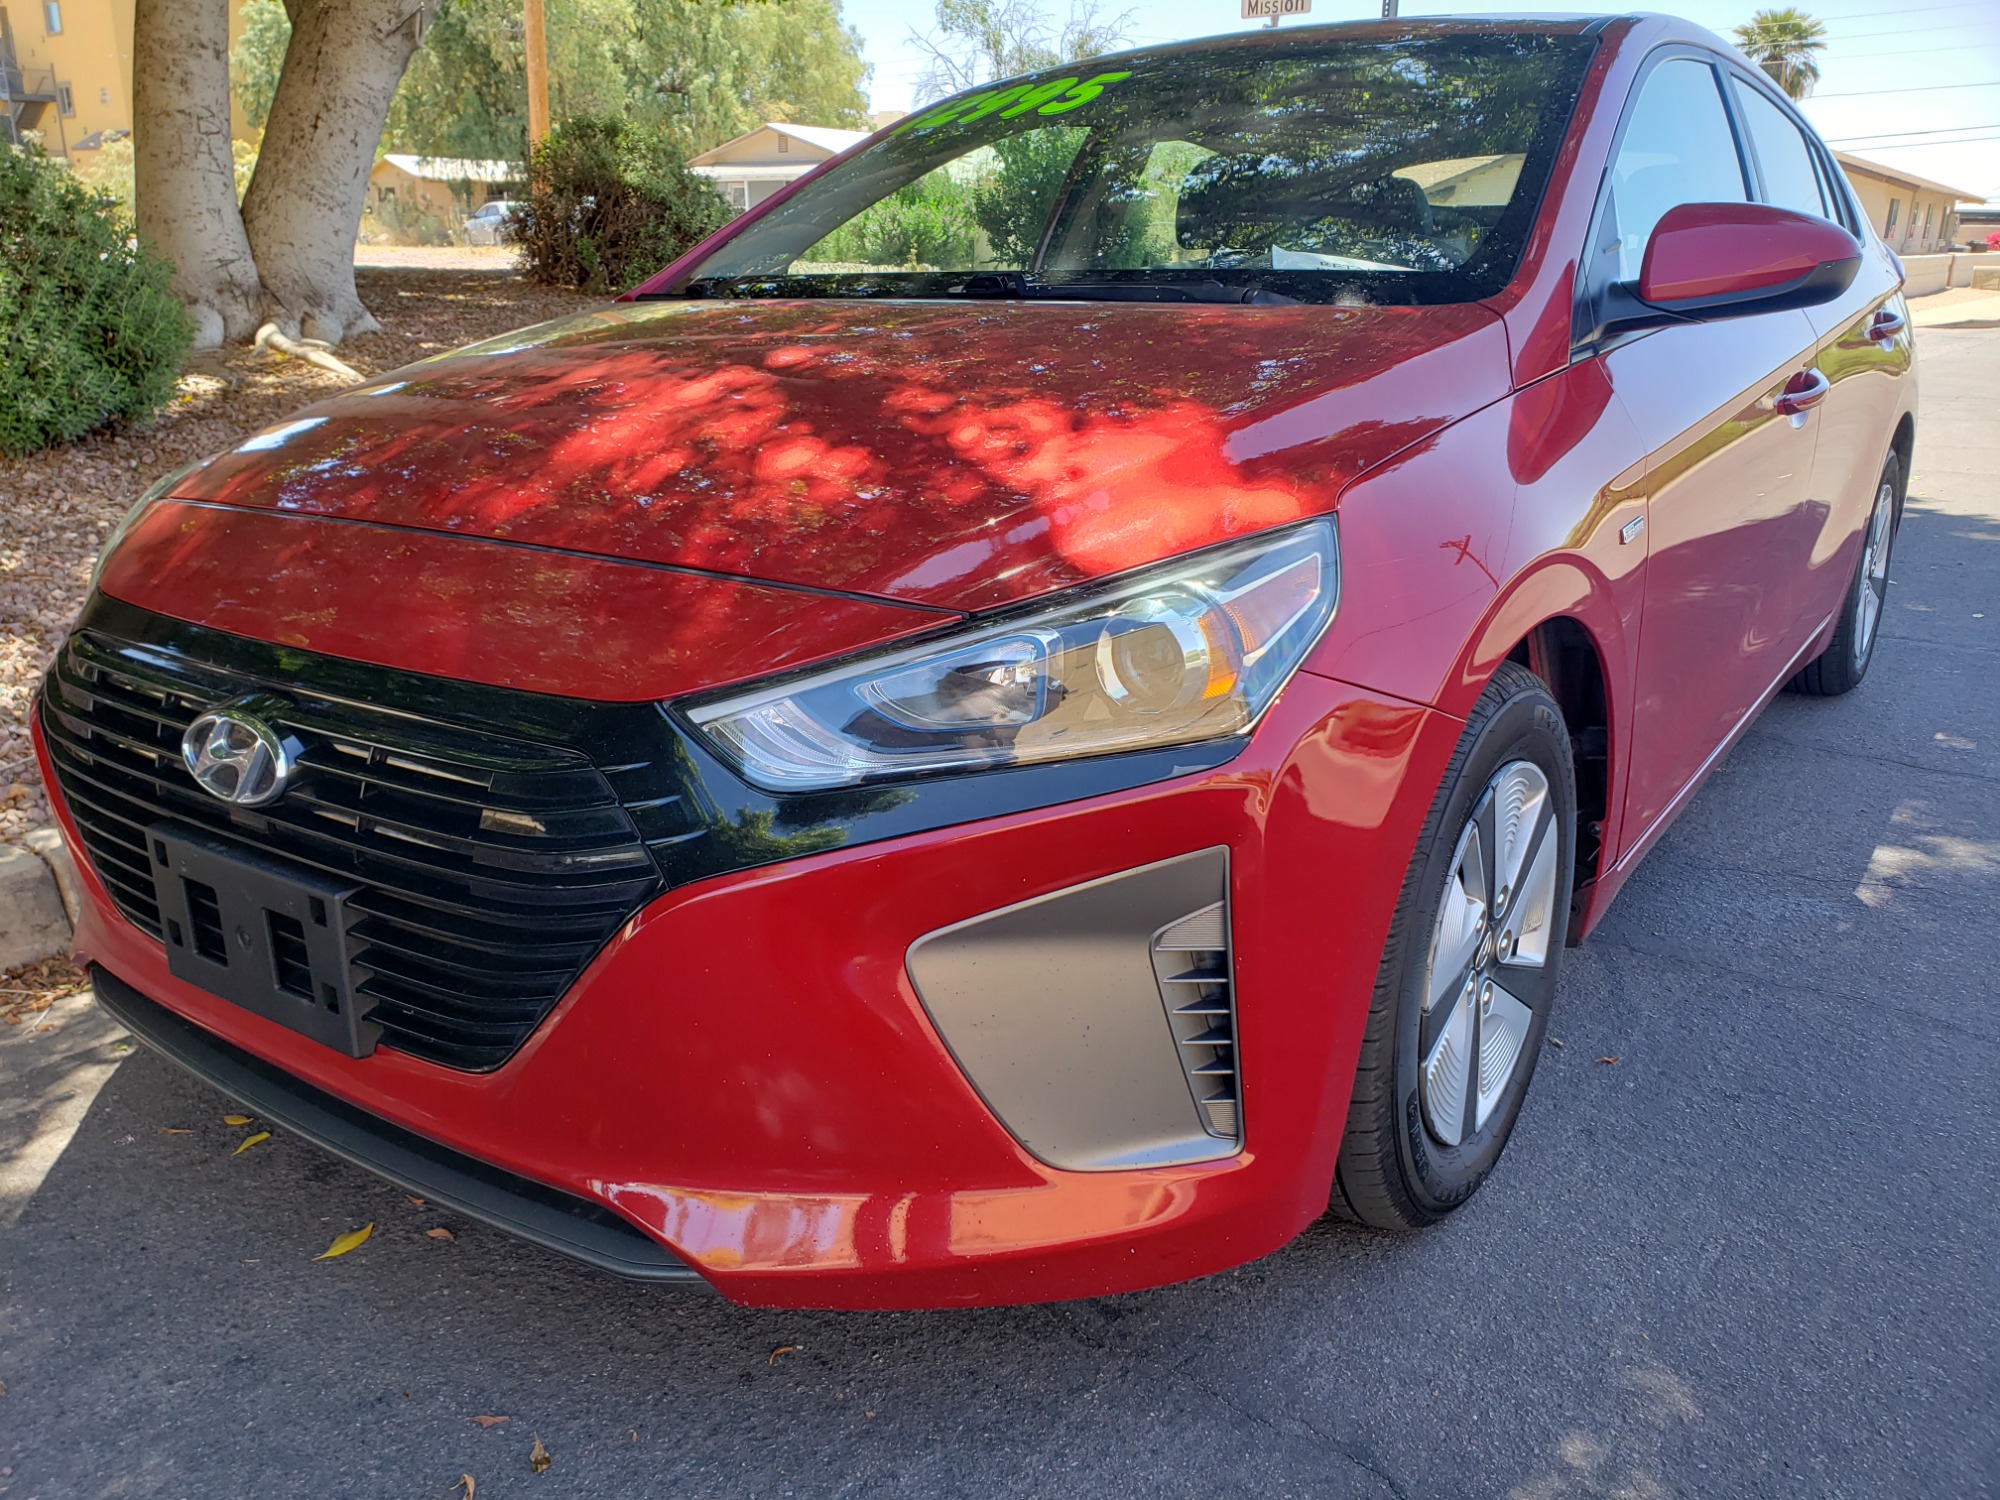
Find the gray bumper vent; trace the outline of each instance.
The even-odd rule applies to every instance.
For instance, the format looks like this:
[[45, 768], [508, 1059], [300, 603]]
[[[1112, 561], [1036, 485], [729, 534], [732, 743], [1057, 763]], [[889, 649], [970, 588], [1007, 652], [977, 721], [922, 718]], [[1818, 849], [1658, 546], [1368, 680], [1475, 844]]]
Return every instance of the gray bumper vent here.
[[1207, 1130], [1214, 1137], [1241, 1144], [1240, 1094], [1236, 1053], [1236, 1027], [1226, 902], [1218, 902], [1165, 927], [1152, 938], [1152, 958], [1183, 1069]]
[[1228, 850], [1218, 846], [1071, 886], [928, 933], [911, 946], [907, 960], [910, 978], [942, 1040], [991, 1111], [1037, 1158], [1064, 1170], [1118, 1170], [1217, 1160], [1234, 1154], [1237, 1128], [1234, 1049], [1202, 1038], [1218, 1026], [1233, 1037], [1224, 903], [1228, 893]]

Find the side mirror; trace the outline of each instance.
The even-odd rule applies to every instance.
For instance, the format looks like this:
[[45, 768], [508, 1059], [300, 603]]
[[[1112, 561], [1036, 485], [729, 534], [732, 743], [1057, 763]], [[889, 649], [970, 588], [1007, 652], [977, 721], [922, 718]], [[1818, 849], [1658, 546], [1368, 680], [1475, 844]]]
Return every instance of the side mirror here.
[[1851, 285], [1859, 268], [1863, 248], [1851, 233], [1828, 220], [1767, 204], [1680, 204], [1661, 217], [1648, 241], [1635, 294], [1641, 303], [1681, 317], [1731, 316], [1816, 306], [1837, 298]]
[[1698, 203], [1678, 205], [1661, 216], [1648, 240], [1638, 281], [1607, 285], [1596, 299], [1593, 337], [1677, 323], [1819, 306], [1841, 295], [1855, 279], [1864, 250], [1854, 236], [1832, 221], [1770, 205], [1747, 203]]

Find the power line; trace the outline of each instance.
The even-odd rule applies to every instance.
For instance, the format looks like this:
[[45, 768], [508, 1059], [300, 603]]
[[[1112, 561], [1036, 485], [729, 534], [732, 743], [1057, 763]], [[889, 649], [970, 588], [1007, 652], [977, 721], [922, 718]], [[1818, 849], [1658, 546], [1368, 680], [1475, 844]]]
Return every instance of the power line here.
[[1809, 95], [1816, 100], [1921, 92], [1928, 93], [1956, 89], [1984, 87], [1989, 88], [2000, 87], [2000, 80], [1938, 85], [1922, 85], [1893, 88]]
[[1963, 55], [1971, 49], [1965, 44], [1947, 44], [1911, 49], [1898, 49], [1886, 51], [1869, 50], [1867, 56], [1871, 63], [1877, 59], [1931, 55], [1950, 52]]
[[1852, 20], [1889, 16], [1896, 16], [1940, 10], [1978, 7], [1983, 9], [1990, 4], [1990, 0], [1951, 0], [1951, 3], [1936, 4], [1901, 8], [1874, 12], [1862, 12], [1825, 18], [1828, 24], [1837, 24]]
[[1988, 24], [1983, 19], [1969, 22], [1964, 21], [1932, 26], [1901, 28], [1873, 33], [1865, 33], [1849, 35], [1829, 35], [1828, 44], [1849, 42], [1880, 37], [1902, 37], [1910, 35], [1964, 29], [1970, 26], [1978, 26]]
[[2000, 130], [2000, 122], [1986, 124], [1945, 127], [1929, 130], [1889, 131], [1843, 138], [1827, 138], [1829, 144], [1838, 144], [1858, 141], [1900, 139], [1906, 137], [1933, 136], [1963, 131]]
[[1862, 148], [1869, 153], [1897, 149], [1936, 149], [1941, 146], [1964, 144], [1976, 144], [1994, 140], [2000, 140], [2000, 133], [1981, 136], [1967, 137], [1962, 140], [1947, 142], [1910, 141], [1868, 145]]

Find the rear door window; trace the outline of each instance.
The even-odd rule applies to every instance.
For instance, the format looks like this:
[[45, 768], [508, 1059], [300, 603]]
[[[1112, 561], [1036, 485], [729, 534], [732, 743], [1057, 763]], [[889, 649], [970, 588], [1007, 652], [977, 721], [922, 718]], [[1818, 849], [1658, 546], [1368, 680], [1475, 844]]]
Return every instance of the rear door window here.
[[1794, 123], [1760, 91], [1742, 79], [1731, 79], [1762, 177], [1764, 202], [1824, 218], [1829, 215], [1809, 146]]

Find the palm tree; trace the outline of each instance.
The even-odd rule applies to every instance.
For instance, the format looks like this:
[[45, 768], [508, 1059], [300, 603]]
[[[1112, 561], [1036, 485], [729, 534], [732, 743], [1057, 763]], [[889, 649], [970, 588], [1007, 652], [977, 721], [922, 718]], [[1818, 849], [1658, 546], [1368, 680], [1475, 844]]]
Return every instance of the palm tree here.
[[1734, 28], [1739, 50], [1766, 72], [1791, 99], [1798, 100], [1808, 95], [1820, 77], [1817, 56], [1826, 46], [1824, 25], [1797, 7], [1756, 11], [1751, 20]]

